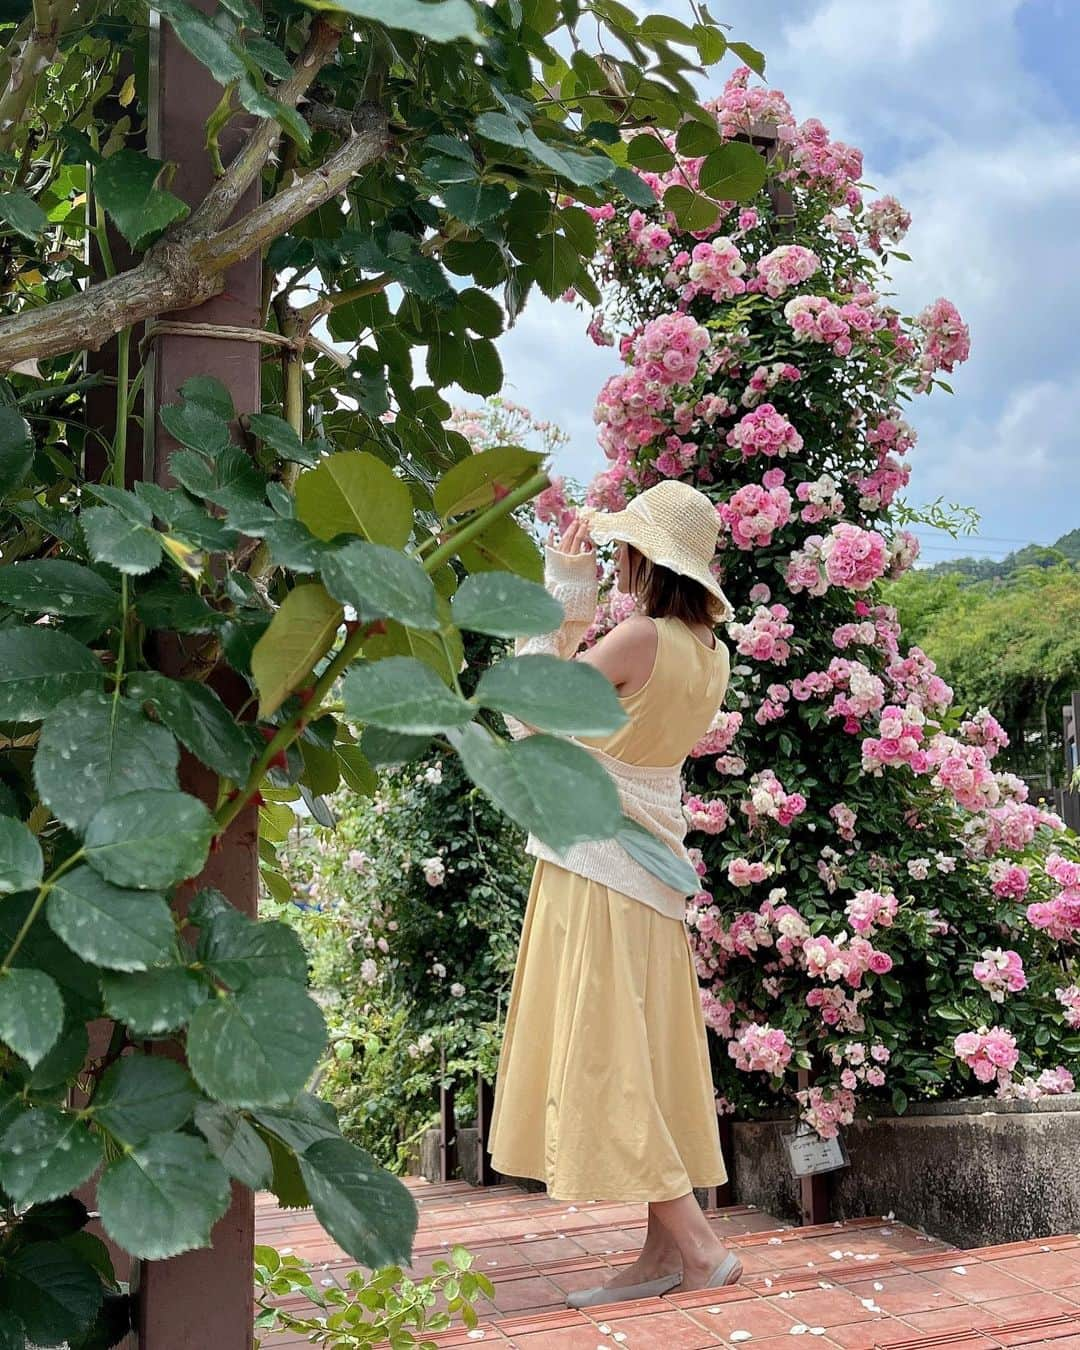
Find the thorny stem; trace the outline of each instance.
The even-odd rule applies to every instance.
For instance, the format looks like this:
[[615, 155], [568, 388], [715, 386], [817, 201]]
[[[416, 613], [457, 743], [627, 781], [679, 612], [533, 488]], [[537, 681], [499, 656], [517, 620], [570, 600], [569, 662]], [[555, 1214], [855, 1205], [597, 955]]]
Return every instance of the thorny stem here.
[[42, 882], [34, 901], [8, 952], [0, 966], [0, 974], [7, 973], [22, 944], [38, 916], [49, 894], [61, 876], [83, 858], [83, 850], [80, 849], [54, 870], [52, 874]]

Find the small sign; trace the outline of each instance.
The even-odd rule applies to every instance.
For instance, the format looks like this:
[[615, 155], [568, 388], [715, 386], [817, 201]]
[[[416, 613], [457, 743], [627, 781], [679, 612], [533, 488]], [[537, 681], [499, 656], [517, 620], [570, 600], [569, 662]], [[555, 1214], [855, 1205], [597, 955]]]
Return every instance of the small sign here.
[[783, 1137], [788, 1153], [792, 1174], [796, 1177], [812, 1176], [849, 1166], [847, 1151], [841, 1135], [824, 1139], [803, 1123], [799, 1128], [783, 1131]]

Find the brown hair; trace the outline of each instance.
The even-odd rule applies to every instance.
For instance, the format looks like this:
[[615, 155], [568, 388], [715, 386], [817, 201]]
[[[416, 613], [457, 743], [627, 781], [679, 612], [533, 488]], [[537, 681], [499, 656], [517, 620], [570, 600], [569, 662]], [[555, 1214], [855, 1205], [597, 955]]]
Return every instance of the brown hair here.
[[645, 613], [654, 618], [674, 617], [690, 625], [702, 624], [712, 628], [720, 622], [722, 606], [697, 580], [679, 574], [664, 566], [656, 564], [642, 554], [632, 545], [628, 544], [628, 567], [631, 591], [636, 594]]

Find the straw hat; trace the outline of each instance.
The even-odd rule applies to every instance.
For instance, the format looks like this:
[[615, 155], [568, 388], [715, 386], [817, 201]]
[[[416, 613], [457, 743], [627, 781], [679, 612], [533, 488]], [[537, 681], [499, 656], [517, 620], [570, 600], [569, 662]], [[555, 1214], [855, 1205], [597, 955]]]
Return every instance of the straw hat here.
[[719, 520], [715, 507], [707, 496], [683, 481], [667, 478], [633, 498], [624, 511], [604, 512], [587, 507], [581, 514], [587, 519], [592, 540], [601, 544], [616, 540], [628, 543], [655, 564], [697, 581], [720, 602], [723, 622], [733, 618], [733, 608], [708, 567], [717, 552]]

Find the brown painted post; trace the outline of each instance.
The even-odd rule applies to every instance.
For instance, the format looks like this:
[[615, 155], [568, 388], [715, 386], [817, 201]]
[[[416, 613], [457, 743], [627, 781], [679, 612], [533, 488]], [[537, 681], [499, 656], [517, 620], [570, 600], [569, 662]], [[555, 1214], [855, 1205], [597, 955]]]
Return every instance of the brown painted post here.
[[715, 1193], [712, 1199], [714, 1207], [719, 1208], [732, 1205], [734, 1201], [733, 1189], [734, 1169], [733, 1136], [732, 1120], [730, 1116], [718, 1117], [718, 1128], [722, 1152], [728, 1177], [725, 1183], [712, 1189]]
[[455, 1102], [455, 1084], [446, 1077], [446, 1066], [445, 1049], [441, 1056], [439, 1165], [440, 1182], [446, 1183], [456, 1178], [458, 1169], [458, 1147]]
[[[212, 1247], [164, 1261], [139, 1263], [135, 1281], [138, 1298], [138, 1346], [144, 1350], [249, 1350], [253, 1343], [253, 1273], [254, 1199], [247, 1190], [236, 1185], [229, 1211], [213, 1230]], [[205, 122], [223, 93], [208, 71], [183, 48], [170, 27], [152, 13], [149, 151], [178, 167], [170, 189], [193, 206], [201, 201], [214, 178], [205, 147]], [[260, 410], [260, 347], [257, 343], [177, 334], [156, 336], [147, 353], [146, 420], [142, 476], [169, 486], [168, 457], [177, 447], [159, 423], [158, 410], [177, 399], [180, 387], [190, 375], [213, 374], [228, 387], [239, 414]], [[258, 891], [257, 812], [253, 807], [238, 816], [196, 884], [216, 885], [244, 914], [256, 915]], [[170, 316], [184, 321], [261, 327], [261, 261], [257, 254], [229, 271], [223, 293], [202, 305]], [[217, 779], [186, 755], [181, 760], [181, 785], [212, 803]], [[160, 646], [161, 668], [173, 676], [183, 672], [187, 655], [181, 642], [169, 641]], [[222, 157], [227, 164], [251, 124], [236, 118], [222, 136]], [[211, 682], [230, 706], [237, 707], [246, 693], [225, 679]], [[257, 205], [257, 183], [238, 204], [237, 215]], [[192, 0], [205, 13], [216, 8], [209, 0]], [[162, 1047], [162, 1052], [177, 1054], [177, 1047]]]
[[[800, 1200], [801, 1221], [803, 1225], [816, 1225], [828, 1222], [830, 1217], [830, 1199], [829, 1176], [827, 1173], [800, 1178], [801, 1195]], [[798, 1089], [804, 1090], [812, 1085], [816, 1076], [814, 1070], [798, 1070]]]
[[476, 1087], [477, 1093], [477, 1177], [479, 1186], [488, 1186], [496, 1184], [497, 1176], [492, 1165], [489, 1149], [490, 1135], [494, 1105], [494, 1086], [478, 1070]]

